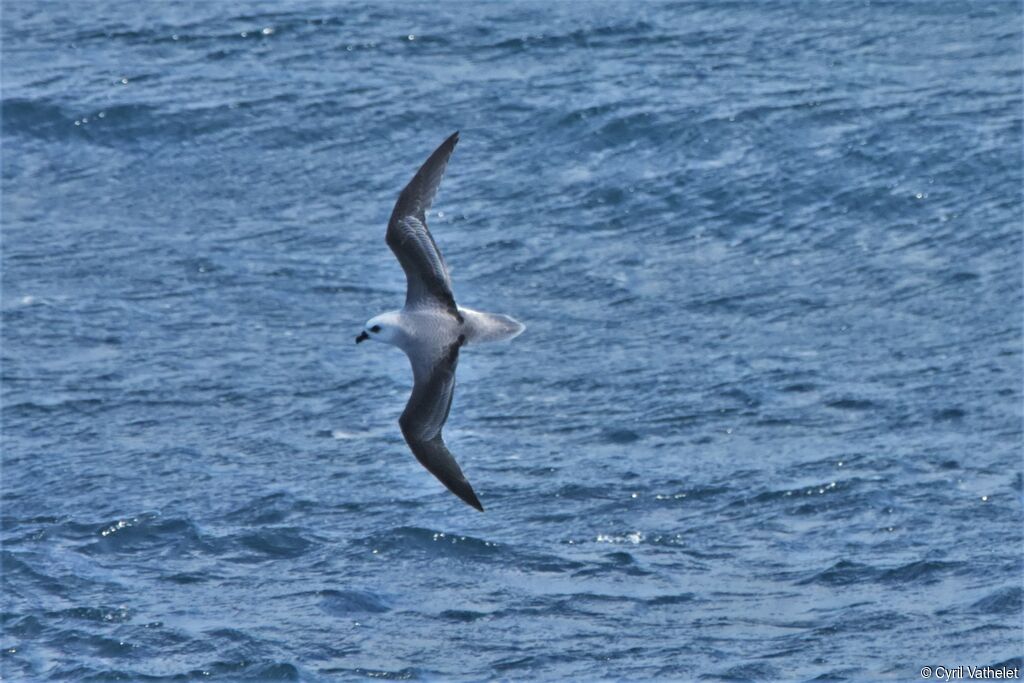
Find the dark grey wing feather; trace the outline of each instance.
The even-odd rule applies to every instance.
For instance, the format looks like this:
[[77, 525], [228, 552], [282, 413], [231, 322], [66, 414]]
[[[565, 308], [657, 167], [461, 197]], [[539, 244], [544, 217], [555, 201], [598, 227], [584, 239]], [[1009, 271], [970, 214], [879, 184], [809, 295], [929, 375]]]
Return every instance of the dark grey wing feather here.
[[459, 340], [451, 345], [445, 356], [437, 360], [432, 370], [414, 367], [415, 383], [412, 394], [399, 421], [404, 437], [418, 461], [454, 494], [478, 510], [483, 511], [483, 507], [465, 476], [444, 442], [441, 432], [449, 413], [454, 395], [455, 375], [460, 345], [465, 342], [461, 335]]
[[430, 207], [436, 194], [448, 162], [458, 140], [457, 131], [435, 150], [400, 194], [389, 221], [386, 237], [386, 242], [399, 261], [407, 277], [406, 308], [412, 308], [427, 305], [437, 305], [450, 311], [455, 317], [460, 318], [451, 288], [451, 283], [446, 264], [427, 226], [425, 213]]

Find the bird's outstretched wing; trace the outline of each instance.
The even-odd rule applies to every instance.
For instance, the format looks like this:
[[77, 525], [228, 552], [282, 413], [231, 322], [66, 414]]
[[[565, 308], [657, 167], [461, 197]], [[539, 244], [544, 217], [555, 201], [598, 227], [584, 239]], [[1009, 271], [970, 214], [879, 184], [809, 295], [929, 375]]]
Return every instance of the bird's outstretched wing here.
[[436, 306], [447, 310], [461, 321], [451, 288], [450, 276], [442, 255], [428, 229], [425, 214], [430, 207], [438, 189], [449, 159], [458, 141], [458, 131], [441, 144], [431, 155], [400, 194], [389, 221], [385, 240], [402, 266], [407, 278], [406, 309], [427, 306]]
[[483, 507], [465, 476], [444, 442], [441, 432], [450, 411], [455, 385], [455, 373], [460, 348], [466, 339], [461, 335], [459, 340], [453, 343], [442, 357], [434, 360], [432, 366], [428, 367], [429, 361], [411, 357], [415, 381], [411, 396], [399, 421], [404, 437], [418, 461], [452, 492], [468, 504], [481, 511]]

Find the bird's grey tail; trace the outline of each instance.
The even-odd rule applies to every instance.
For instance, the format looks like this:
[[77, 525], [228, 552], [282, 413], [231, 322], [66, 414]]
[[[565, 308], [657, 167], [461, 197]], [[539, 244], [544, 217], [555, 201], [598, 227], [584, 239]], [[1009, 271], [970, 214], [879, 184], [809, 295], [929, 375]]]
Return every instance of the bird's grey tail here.
[[525, 330], [525, 326], [508, 315], [479, 312], [468, 309], [459, 309], [465, 319], [467, 328], [466, 343], [474, 344], [509, 340], [519, 335]]

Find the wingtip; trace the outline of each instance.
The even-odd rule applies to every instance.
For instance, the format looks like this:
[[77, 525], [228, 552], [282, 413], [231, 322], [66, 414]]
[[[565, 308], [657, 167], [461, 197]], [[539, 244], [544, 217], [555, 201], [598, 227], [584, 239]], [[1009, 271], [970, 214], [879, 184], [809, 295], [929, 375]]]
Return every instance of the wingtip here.
[[472, 488], [466, 480], [465, 482], [466, 486], [453, 487], [449, 487], [452, 492], [456, 494], [463, 501], [479, 511], [484, 513], [484, 508]]

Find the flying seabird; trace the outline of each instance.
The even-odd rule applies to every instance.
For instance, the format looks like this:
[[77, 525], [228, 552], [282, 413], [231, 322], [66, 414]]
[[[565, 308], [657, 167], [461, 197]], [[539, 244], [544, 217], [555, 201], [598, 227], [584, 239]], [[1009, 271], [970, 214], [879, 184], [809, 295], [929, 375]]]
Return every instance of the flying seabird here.
[[357, 344], [370, 339], [394, 345], [405, 352], [411, 363], [414, 381], [413, 390], [399, 421], [404, 438], [419, 462], [453, 493], [475, 508], [483, 512], [483, 507], [440, 434], [450, 412], [455, 386], [455, 371], [461, 348], [468, 345], [514, 338], [524, 331], [524, 325], [506, 315], [479, 312], [456, 305], [447, 266], [426, 224], [426, 212], [432, 204], [448, 162], [459, 138], [457, 131], [434, 151], [399, 195], [387, 226], [386, 241], [404, 270], [407, 281], [406, 300], [403, 309], [381, 314], [369, 320], [355, 340]]

